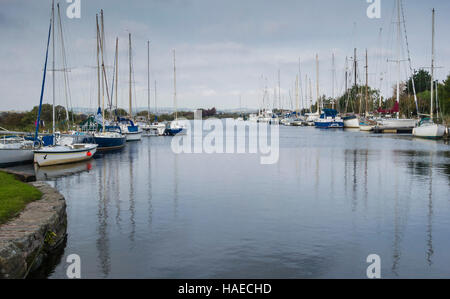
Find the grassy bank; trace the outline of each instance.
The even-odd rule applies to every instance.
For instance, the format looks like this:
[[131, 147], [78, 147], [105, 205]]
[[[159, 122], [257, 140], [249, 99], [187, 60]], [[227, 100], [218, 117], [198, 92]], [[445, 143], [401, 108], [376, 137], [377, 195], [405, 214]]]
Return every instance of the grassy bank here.
[[40, 191], [33, 187], [25, 183], [16, 180], [14, 176], [0, 171], [0, 225], [6, 222], [10, 219], [18, 215], [25, 207], [29, 203], [36, 200], [40, 199], [42, 195]]

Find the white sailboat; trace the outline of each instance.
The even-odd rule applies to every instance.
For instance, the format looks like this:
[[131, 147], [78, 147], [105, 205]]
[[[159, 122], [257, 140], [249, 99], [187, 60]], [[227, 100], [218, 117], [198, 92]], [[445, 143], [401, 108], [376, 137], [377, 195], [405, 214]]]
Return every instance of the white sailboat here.
[[[108, 84], [105, 67], [104, 54], [105, 49], [104, 19], [103, 10], [101, 10], [101, 27], [99, 26], [98, 15], [96, 17], [97, 39], [97, 83], [99, 113], [96, 118], [101, 120], [102, 131], [94, 132], [93, 135], [94, 143], [98, 145], [98, 151], [105, 151], [122, 149], [125, 145], [126, 141], [126, 137], [121, 133], [119, 128], [115, 127], [108, 127], [105, 118], [105, 88], [109, 102]], [[115, 86], [116, 108], [117, 106], [118, 59], [118, 38], [116, 38], [115, 69]], [[100, 109], [100, 97], [102, 106]], [[112, 112], [112, 105], [111, 103], [110, 110]], [[112, 98], [111, 99], [112, 104]]]
[[154, 84], [155, 107], [155, 121], [151, 123], [150, 116], [150, 43], [148, 40], [147, 45], [147, 56], [148, 60], [147, 67], [147, 85], [148, 107], [148, 111], [147, 124], [143, 127], [144, 135], [145, 136], [147, 137], [152, 136], [163, 136], [165, 132], [166, 128], [166, 125], [157, 121], [156, 111], [157, 103], [156, 80]]
[[155, 79], [154, 85], [155, 103], [155, 121], [150, 125], [150, 129], [158, 136], [161, 136], [165, 135], [166, 129], [166, 123], [164, 123], [158, 122], [157, 115], [157, 82]]
[[[418, 120], [414, 119], [400, 119], [399, 115], [400, 89], [401, 63], [403, 61], [401, 55], [402, 48], [401, 43], [402, 34], [401, 31], [401, 23], [402, 25], [401, 16], [401, 0], [397, 0], [397, 59], [394, 61], [397, 65], [397, 72], [396, 95], [396, 101], [395, 106], [396, 114], [396, 118], [389, 118], [380, 120], [377, 127], [381, 130], [408, 130], [410, 133], [414, 127], [416, 127]], [[413, 87], [414, 96], [416, 99], [416, 94], [414, 86]], [[410, 61], [410, 59], [407, 60]]]
[[[355, 115], [355, 112], [350, 113], [352, 114], [347, 114], [347, 111], [350, 98], [350, 92], [348, 88], [349, 77], [348, 58], [346, 58], [345, 67], [345, 88], [347, 95], [345, 113], [346, 111], [346, 116], [343, 117], [344, 124], [344, 128], [349, 129], [359, 129], [360, 127], [360, 120], [358, 115]], [[353, 63], [354, 87], [357, 88], [357, 61], [356, 57], [357, 53], [357, 49], [355, 48], [354, 50]]]
[[182, 134], [186, 134], [186, 127], [183, 121], [178, 120], [177, 101], [176, 80], [176, 60], [175, 49], [173, 49], [173, 53], [174, 73], [174, 99], [175, 115], [175, 119], [169, 123], [168, 134], [173, 136], [176, 135]]
[[360, 131], [370, 132], [373, 131], [374, 127], [376, 126], [376, 122], [372, 121], [374, 120], [369, 119], [369, 112], [368, 91], [368, 52], [366, 48], [366, 57], [365, 55], [366, 62], [365, 71], [366, 75], [365, 94], [365, 114], [364, 118], [361, 119], [360, 124]]
[[[306, 118], [306, 120], [305, 121], [307, 126], [315, 126], [315, 122], [320, 118], [320, 114], [318, 110], [317, 111], [313, 113], [312, 110], [312, 97], [313, 99], [312, 92], [312, 85], [310, 77], [309, 79], [309, 89], [310, 95], [309, 93], [310, 108], [310, 112], [305, 114]], [[317, 106], [318, 107], [319, 107], [318, 103]]]
[[[28, 141], [21, 137], [11, 136], [4, 136], [0, 138], [0, 167], [31, 162], [33, 162], [34, 153], [33, 150], [33, 141]], [[0, 129], [8, 133], [8, 131], [1, 128]]]
[[[52, 3], [52, 16], [47, 47], [47, 54], [44, 72], [44, 77], [41, 94], [40, 107], [42, 107], [42, 98], [45, 85], [45, 75], [47, 63], [48, 51], [48, 47], [50, 40], [50, 33], [52, 33], [53, 59], [52, 65], [53, 93], [52, 97], [53, 99], [53, 135], [50, 139], [50, 145], [40, 147], [34, 151], [34, 162], [38, 164], [38, 166], [46, 166], [63, 164], [77, 162], [91, 159], [94, 155], [97, 149], [97, 144], [64, 144], [57, 144], [55, 132], [55, 53], [55, 44], [54, 31], [55, 17], [54, 0]], [[41, 108], [39, 112], [36, 130], [35, 138], [36, 142], [39, 129], [40, 115]], [[59, 5], [58, 3], [58, 15], [60, 21]]]
[[142, 129], [132, 121], [133, 116], [132, 109], [132, 61], [131, 32], [129, 35], [129, 119], [122, 119], [121, 122], [122, 122], [121, 127], [122, 132], [126, 137], [126, 142], [133, 141], [140, 141], [142, 138]]
[[[435, 11], [433, 8], [432, 15], [432, 52], [431, 75], [431, 88], [430, 111], [430, 118], [426, 118], [422, 120], [417, 127], [413, 129], [413, 136], [417, 137], [426, 138], [441, 138], [444, 136], [446, 129], [444, 125], [437, 124], [433, 121], [434, 113], [433, 109], [434, 95], [434, 80], [435, 58]], [[436, 89], [436, 95], [437, 93], [437, 87]]]

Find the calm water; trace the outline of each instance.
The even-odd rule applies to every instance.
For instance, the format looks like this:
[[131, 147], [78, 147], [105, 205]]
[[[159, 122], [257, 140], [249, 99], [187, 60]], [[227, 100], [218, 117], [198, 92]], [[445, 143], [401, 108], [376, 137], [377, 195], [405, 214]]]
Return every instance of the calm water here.
[[131, 143], [120, 153], [107, 154], [90, 162], [37, 172], [39, 179], [48, 181], [64, 194], [67, 200], [68, 236], [66, 247], [54, 264], [50, 278], [65, 278], [67, 256], [76, 252], [82, 259], [82, 278], [366, 278], [367, 255], [375, 253], [381, 257], [382, 277], [387, 278], [450, 277], [450, 146], [443, 142], [414, 140], [410, 137], [371, 135], [359, 132], [325, 131], [308, 128], [280, 127], [280, 162], [274, 165], [260, 165], [259, 155], [243, 155], [173, 154], [170, 148], [171, 138], [148, 138], [138, 143]]

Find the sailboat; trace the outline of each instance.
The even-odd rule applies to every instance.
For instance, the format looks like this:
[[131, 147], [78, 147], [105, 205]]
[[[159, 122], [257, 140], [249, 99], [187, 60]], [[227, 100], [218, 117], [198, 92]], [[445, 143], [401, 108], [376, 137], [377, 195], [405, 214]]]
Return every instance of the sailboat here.
[[156, 114], [157, 97], [156, 88], [156, 80], [154, 88], [155, 94], [154, 93], [155, 98], [155, 120], [153, 123], [150, 123], [150, 42], [148, 40], [147, 45], [147, 55], [148, 61], [147, 65], [148, 69], [147, 76], [148, 81], [147, 79], [148, 87], [147, 85], [148, 105], [148, 121], [150, 124], [144, 127], [144, 131], [148, 132], [146, 136], [163, 136], [165, 132], [166, 128], [166, 125], [158, 122]]
[[158, 120], [158, 116], [156, 115], [157, 111], [157, 91], [156, 80], [154, 83], [155, 103], [155, 118], [154, 122], [150, 125], [150, 130], [157, 136], [164, 136], [166, 132], [166, 123], [159, 122]]
[[[394, 108], [389, 111], [384, 111], [379, 108], [378, 112], [384, 114], [387, 112], [396, 114], [396, 118], [388, 118], [378, 121], [377, 131], [384, 131], [403, 132], [407, 132], [411, 133], [414, 127], [418, 124], [416, 119], [400, 119], [400, 111], [399, 107], [400, 97], [400, 86], [401, 64], [402, 60], [401, 55], [401, 39], [402, 35], [401, 30], [401, 0], [397, 0], [397, 59], [394, 61], [397, 65], [397, 77], [396, 96], [396, 100]], [[416, 99], [415, 89], [413, 85], [413, 91]]]
[[377, 123], [368, 118], [369, 114], [368, 90], [368, 53], [366, 48], [366, 68], [365, 66], [366, 71], [366, 75], [365, 94], [365, 117], [361, 119], [360, 124], [359, 126], [361, 131], [364, 131], [369, 132], [373, 130], [376, 124]]
[[319, 64], [318, 55], [316, 55], [316, 62], [317, 82], [316, 80], [317, 88], [317, 92], [316, 94], [317, 98], [316, 102], [317, 102], [318, 111], [320, 115], [319, 119], [315, 120], [315, 127], [323, 129], [342, 128], [344, 127], [344, 123], [342, 119], [338, 115], [337, 110], [333, 109], [321, 109], [323, 104], [320, 100], [319, 93]]
[[8, 166], [16, 164], [22, 164], [34, 162], [33, 161], [34, 154], [33, 149], [33, 141], [27, 140], [25, 138], [12, 135], [8, 134], [9, 132], [1, 127], [0, 130], [5, 131], [4, 133], [9, 135], [0, 138], [0, 167]]
[[186, 128], [184, 122], [178, 120], [177, 101], [176, 80], [176, 58], [175, 49], [173, 49], [173, 53], [174, 73], [174, 100], [175, 114], [175, 118], [174, 120], [170, 122], [169, 127], [167, 131], [169, 135], [173, 136], [181, 134], [186, 134]]
[[[101, 131], [93, 134], [94, 143], [98, 145], [98, 151], [107, 151], [125, 148], [126, 138], [121, 132], [120, 127], [114, 126], [107, 126], [105, 118], [105, 88], [108, 93], [108, 86], [104, 60], [104, 31], [103, 10], [101, 10], [101, 28], [99, 25], [98, 16], [96, 16], [97, 34], [97, 61], [98, 95], [98, 107], [97, 119], [101, 124]], [[116, 48], [115, 61], [116, 67], [115, 72], [116, 80], [115, 85], [116, 91], [115, 89], [116, 103], [117, 101], [117, 88], [118, 66], [117, 64], [118, 60], [118, 39], [116, 39]], [[102, 108], [100, 108], [100, 96], [102, 99]], [[101, 66], [100, 63], [100, 56], [101, 58]]]
[[126, 138], [127, 141], [140, 141], [142, 137], [142, 129], [137, 125], [135, 125], [132, 119], [133, 118], [132, 107], [132, 54], [131, 33], [129, 33], [129, 119], [123, 118], [119, 118], [121, 125], [121, 129]]
[[[348, 114], [344, 117], [343, 118], [344, 124], [344, 128], [353, 129], [359, 129], [360, 127], [360, 120], [358, 116], [353, 112], [352, 114]], [[346, 57], [345, 70], [345, 88], [347, 95], [346, 109], [346, 113], [347, 113], [348, 105], [350, 94], [350, 92], [348, 88], [348, 60]], [[353, 61], [354, 83], [354, 87], [357, 88], [357, 61], [356, 57], [357, 53], [357, 49], [355, 47], [354, 52]]]
[[[432, 52], [431, 75], [431, 86], [430, 109], [430, 113], [429, 118], [422, 119], [417, 127], [413, 129], [413, 136], [417, 137], [426, 138], [434, 138], [438, 139], [443, 137], [447, 128], [443, 125], [437, 124], [433, 121], [434, 115], [433, 107], [434, 97], [434, 80], [435, 58], [435, 11], [433, 8], [432, 15]], [[437, 93], [437, 85], [436, 87], [436, 95]]]
[[[47, 67], [47, 63], [50, 40], [50, 36], [52, 33], [52, 43], [53, 49], [52, 53], [53, 59], [52, 65], [53, 93], [52, 97], [53, 99], [53, 135], [48, 138], [44, 138], [44, 145], [37, 148], [34, 152], [34, 162], [38, 164], [41, 168], [43, 166], [56, 165], [77, 162], [87, 160], [92, 158], [96, 152], [97, 148], [97, 144], [75, 144], [77, 143], [68, 144], [61, 139], [59, 145], [56, 139], [58, 137], [55, 133], [55, 119], [56, 121], [55, 112], [55, 43], [54, 32], [55, 16], [54, 1], [52, 1], [52, 14], [48, 38], [43, 81], [42, 85], [39, 109], [35, 135], [35, 143], [38, 143], [38, 138], [39, 128], [43, 97], [45, 86], [45, 82]], [[58, 13], [59, 11], [59, 3], [58, 5]]]

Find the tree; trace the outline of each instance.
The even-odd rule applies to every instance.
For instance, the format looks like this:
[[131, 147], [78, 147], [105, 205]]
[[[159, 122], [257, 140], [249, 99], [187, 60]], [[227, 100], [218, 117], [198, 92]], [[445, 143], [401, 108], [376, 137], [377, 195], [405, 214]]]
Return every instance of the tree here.
[[416, 94], [423, 92], [427, 90], [430, 90], [431, 82], [431, 76], [429, 72], [423, 69], [419, 69], [421, 70], [417, 71], [409, 78], [403, 93], [408, 94], [413, 94], [413, 91], [412, 80], [414, 80]]
[[[359, 113], [359, 111], [364, 112], [365, 110], [365, 86], [354, 85], [341, 96], [338, 100], [338, 107], [341, 112], [352, 112]], [[376, 110], [378, 108], [379, 94], [380, 94], [379, 90], [373, 89], [369, 86], [368, 89], [368, 95], [369, 111]]]

